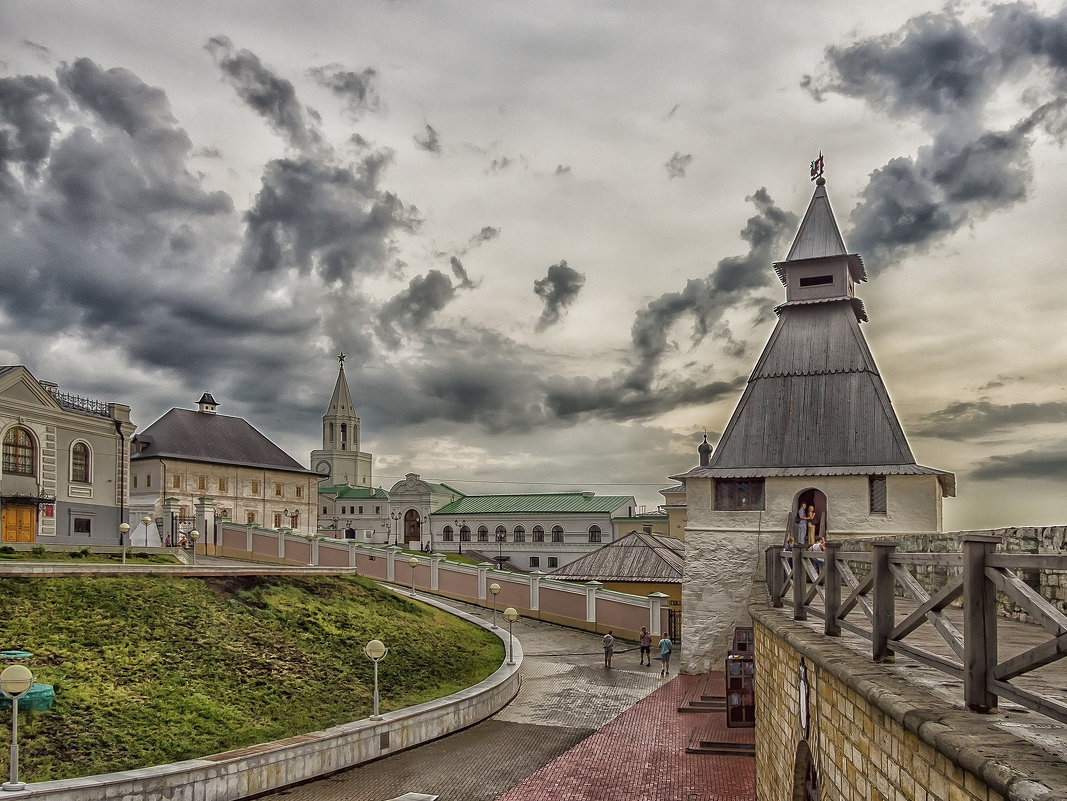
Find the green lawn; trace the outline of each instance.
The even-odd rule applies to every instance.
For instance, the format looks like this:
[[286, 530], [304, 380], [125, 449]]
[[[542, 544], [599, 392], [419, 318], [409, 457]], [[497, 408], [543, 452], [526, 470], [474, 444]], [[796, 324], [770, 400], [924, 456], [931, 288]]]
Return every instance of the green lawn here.
[[0, 649], [22, 649], [35, 654], [27, 663], [39, 682], [55, 685], [56, 701], [51, 711], [20, 715], [20, 778], [32, 782], [121, 770], [197, 757], [316, 730], [369, 716], [372, 707], [373, 665], [361, 651], [368, 639], [379, 638], [391, 649], [379, 666], [381, 712], [436, 698], [480, 681], [498, 668], [505, 655], [500, 641], [489, 632], [387, 591], [360, 577], [237, 577], [200, 578], [130, 577], [0, 578], [4, 614], [0, 620]]
[[[85, 562], [98, 563], [122, 563], [122, 552], [110, 553], [94, 553], [89, 546], [72, 551], [50, 550], [40, 545], [26, 551], [16, 550], [10, 546], [0, 546], [0, 561], [68, 562], [73, 563]], [[173, 555], [147, 552], [128, 547], [125, 561], [129, 564], [179, 564], [178, 560]]]

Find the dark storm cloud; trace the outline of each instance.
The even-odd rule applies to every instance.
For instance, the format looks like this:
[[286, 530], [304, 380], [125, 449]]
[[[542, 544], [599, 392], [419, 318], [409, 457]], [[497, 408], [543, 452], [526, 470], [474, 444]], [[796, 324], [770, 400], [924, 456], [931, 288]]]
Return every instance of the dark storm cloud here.
[[571, 165], [566, 165], [558, 164], [554, 174], [557, 176], [568, 175], [571, 173]]
[[444, 308], [455, 296], [456, 290], [451, 281], [446, 275], [438, 270], [431, 270], [425, 275], [417, 276], [411, 280], [408, 287], [383, 305], [378, 316], [378, 334], [390, 347], [397, 347], [401, 341], [400, 332], [415, 333], [429, 328], [436, 314]]
[[970, 477], [979, 480], [1025, 479], [1031, 481], [1052, 481], [1058, 483], [1062, 482], [1062, 477], [1067, 471], [1067, 442], [1060, 442], [1044, 449], [1033, 449], [1009, 455], [992, 456], [980, 462], [976, 468], [970, 473]]
[[540, 332], [559, 321], [562, 314], [576, 299], [586, 280], [585, 275], [568, 266], [565, 260], [561, 260], [558, 264], [549, 266], [545, 278], [534, 281], [534, 292], [542, 299], [544, 306], [542, 313], [536, 325], [536, 331]]
[[704, 405], [735, 394], [743, 387], [747, 377], [742, 375], [729, 382], [719, 381], [703, 384], [687, 379], [674, 379], [669, 386], [658, 389], [635, 390], [626, 386], [619, 377], [594, 381], [589, 379], [569, 380], [549, 379], [546, 389], [545, 405], [552, 415], [564, 421], [573, 422], [593, 418], [620, 421], [650, 418], [686, 405]]
[[302, 273], [317, 273], [326, 281], [347, 284], [366, 274], [377, 274], [387, 271], [393, 236], [402, 231], [413, 231], [419, 224], [417, 209], [406, 207], [397, 196], [378, 188], [381, 172], [388, 161], [387, 154], [373, 152], [358, 162], [342, 167], [308, 157], [273, 160], [265, 168], [261, 189], [247, 215], [247, 239], [242, 260], [257, 272], [275, 273], [294, 267]]
[[[1061, 142], [1065, 131], [1065, 101], [1062, 91], [1067, 81], [1067, 12], [1045, 17], [1031, 5], [1020, 3], [992, 7], [987, 16], [966, 21], [954, 7], [916, 17], [891, 34], [827, 48], [824, 75], [803, 77], [802, 85], [818, 100], [830, 92], [858, 99], [893, 117], [918, 118], [931, 135], [930, 143], [920, 148], [914, 157], [900, 155], [875, 171], [851, 215], [850, 246], [863, 254], [874, 272], [911, 253], [920, 253], [967, 224], [1025, 200], [1034, 177], [1030, 157], [1035, 135], [1043, 130]], [[1033, 72], [1035, 83], [1020, 99], [1028, 109], [1023, 117], [1005, 130], [993, 130], [984, 122], [989, 104], [1008, 83]]]
[[500, 233], [500, 229], [492, 226], [484, 226], [479, 232], [471, 237], [470, 244], [471, 247], [491, 241], [497, 238]]
[[467, 289], [475, 288], [475, 284], [471, 281], [462, 263], [458, 257], [452, 256], [450, 259], [450, 265], [455, 276], [460, 283], [458, 288]]
[[971, 402], [958, 402], [923, 417], [914, 432], [920, 435], [962, 441], [977, 439], [994, 433], [1047, 423], [1060, 424], [1067, 422], [1067, 402], [997, 404], [983, 400]]
[[667, 171], [669, 178], [684, 178], [686, 174], [686, 170], [694, 158], [691, 154], [682, 154], [676, 151], [664, 165]]
[[366, 68], [361, 73], [343, 69], [340, 65], [331, 64], [326, 66], [313, 68], [308, 72], [314, 79], [343, 101], [351, 114], [358, 116], [365, 111], [378, 111], [381, 107], [381, 100], [377, 90], [377, 72], [371, 68]]
[[47, 158], [54, 135], [58, 132], [55, 114], [66, 106], [66, 99], [52, 80], [42, 76], [21, 75], [13, 77], [0, 78], [0, 195], [9, 196], [16, 190], [16, 177], [10, 174], [12, 165], [19, 165], [27, 177], [36, 177], [41, 163]]
[[764, 187], [746, 199], [756, 206], [758, 213], [750, 218], [739, 235], [751, 245], [747, 255], [723, 258], [706, 278], [690, 279], [681, 291], [664, 294], [637, 313], [631, 332], [636, 361], [625, 382], [627, 388], [646, 391], [652, 384], [659, 362], [667, 350], [669, 333], [673, 325], [684, 318], [692, 321], [692, 342], [697, 345], [731, 308], [747, 304], [760, 296], [761, 291], [772, 285], [775, 279], [769, 266], [784, 237], [794, 234], [798, 222], [796, 216], [777, 207]]
[[241, 99], [264, 118], [272, 128], [292, 145], [300, 150], [321, 145], [321, 137], [318, 131], [308, 125], [305, 111], [298, 101], [293, 84], [267, 68], [255, 54], [245, 49], [236, 49], [228, 37], [218, 36], [211, 38], [205, 46]]
[[424, 132], [415, 135], [414, 140], [417, 146], [421, 149], [436, 154], [440, 154], [441, 150], [439, 135], [437, 131], [430, 125], [426, 123]]

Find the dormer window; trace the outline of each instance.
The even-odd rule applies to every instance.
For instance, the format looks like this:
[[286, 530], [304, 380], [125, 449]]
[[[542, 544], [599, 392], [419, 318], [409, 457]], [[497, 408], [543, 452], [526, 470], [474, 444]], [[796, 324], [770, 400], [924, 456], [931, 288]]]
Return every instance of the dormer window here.
[[801, 277], [799, 283], [800, 287], [808, 287], [825, 285], [829, 285], [833, 284], [833, 275], [821, 275], [817, 276]]

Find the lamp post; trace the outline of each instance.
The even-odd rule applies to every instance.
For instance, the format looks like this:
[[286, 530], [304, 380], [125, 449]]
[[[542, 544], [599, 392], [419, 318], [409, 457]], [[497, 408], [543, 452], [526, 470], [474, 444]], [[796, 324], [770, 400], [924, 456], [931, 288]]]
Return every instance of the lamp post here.
[[192, 564], [196, 566], [196, 543], [200, 536], [200, 532], [193, 528], [188, 534], [188, 538], [191, 544], [192, 558]]
[[415, 597], [415, 570], [419, 563], [418, 559], [413, 556], [408, 561], [411, 568], [411, 597]]
[[393, 522], [394, 545], [399, 545], [399, 525], [402, 515], [398, 512], [391, 512], [390, 517]]
[[367, 643], [364, 650], [365, 655], [374, 663], [373, 713], [371, 717], [372, 721], [381, 719], [379, 712], [378, 666], [379, 661], [387, 655], [388, 649], [381, 640], [374, 639]]
[[149, 527], [153, 521], [149, 515], [145, 515], [141, 520], [142, 523], [145, 527], [145, 532], [146, 548], [148, 544], [148, 535]]
[[502, 544], [506, 539], [506, 531], [502, 532], [497, 532], [496, 537], [498, 545], [498, 554], [497, 569], [502, 571]]
[[308, 566], [314, 566], [314, 546], [315, 534], [309, 531], [305, 536], [309, 546], [309, 559]]
[[32, 689], [33, 677], [29, 669], [22, 665], [15, 665], [7, 666], [0, 674], [0, 692], [12, 701], [12, 728], [10, 750], [10, 762], [9, 781], [3, 784], [0, 789], [7, 791], [14, 791], [25, 790], [26, 784], [18, 780], [18, 754], [17, 733], [18, 705], [19, 699]]
[[519, 618], [519, 614], [514, 607], [508, 607], [503, 611], [503, 616], [508, 623], [509, 629], [509, 652], [507, 664], [511, 666], [515, 664], [513, 657], [513, 643], [512, 624]]
[[122, 522], [118, 527], [120, 535], [120, 544], [122, 563], [124, 566], [126, 563], [126, 555], [125, 538], [130, 529], [129, 523]]
[[496, 621], [497, 601], [497, 597], [500, 592], [501, 588], [499, 584], [494, 582], [488, 588], [493, 597], [493, 620], [491, 626], [492, 630], [497, 628]]
[[455, 526], [457, 534], [457, 538], [459, 543], [459, 554], [462, 556], [463, 530], [466, 526], [465, 519], [461, 525], [460, 519], [455, 519]]

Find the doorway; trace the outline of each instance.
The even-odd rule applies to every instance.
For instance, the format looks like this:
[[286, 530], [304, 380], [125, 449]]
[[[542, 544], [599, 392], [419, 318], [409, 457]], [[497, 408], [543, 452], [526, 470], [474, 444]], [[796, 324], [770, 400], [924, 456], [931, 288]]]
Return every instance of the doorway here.
[[412, 542], [417, 542], [421, 544], [421, 519], [419, 514], [415, 509], [410, 509], [405, 513], [404, 520], [404, 540], [405, 546]]
[[804, 544], [809, 546], [813, 543], [815, 538], [821, 536], [825, 537], [827, 528], [827, 500], [825, 494], [816, 488], [809, 488], [800, 492], [794, 500], [794, 510], [798, 509], [801, 504], [806, 504], [810, 510], [814, 505], [815, 517], [815, 526], [814, 537], [805, 537]]
[[0, 541], [7, 542], [35, 542], [35, 536], [37, 525], [37, 509], [36, 505], [8, 503], [4, 505], [0, 517]]

